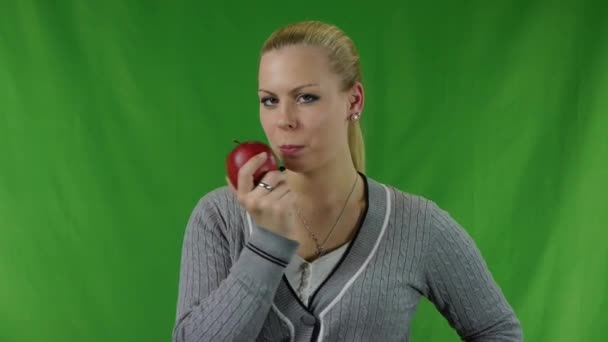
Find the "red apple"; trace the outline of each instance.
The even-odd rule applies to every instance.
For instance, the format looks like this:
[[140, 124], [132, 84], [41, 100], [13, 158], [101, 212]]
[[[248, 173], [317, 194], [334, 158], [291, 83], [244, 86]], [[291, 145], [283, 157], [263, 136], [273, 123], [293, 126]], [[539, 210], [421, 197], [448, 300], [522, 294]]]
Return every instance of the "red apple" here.
[[267, 152], [268, 156], [263, 164], [254, 174], [254, 185], [258, 184], [267, 172], [279, 169], [276, 159], [272, 150], [268, 145], [258, 141], [250, 141], [241, 143], [235, 140], [234, 142], [238, 144], [228, 155], [226, 161], [227, 174], [233, 186], [236, 188], [238, 187], [238, 173], [240, 168], [251, 158], [262, 152]]

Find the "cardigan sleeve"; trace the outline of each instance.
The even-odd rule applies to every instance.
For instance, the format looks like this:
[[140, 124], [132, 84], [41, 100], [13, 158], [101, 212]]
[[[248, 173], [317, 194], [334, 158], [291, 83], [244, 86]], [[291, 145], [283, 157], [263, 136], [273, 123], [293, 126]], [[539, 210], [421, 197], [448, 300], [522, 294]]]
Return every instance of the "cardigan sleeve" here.
[[523, 332], [519, 320], [492, 275], [476, 244], [463, 228], [446, 212], [431, 202], [429, 217], [430, 240], [424, 259], [425, 289], [424, 294], [434, 305], [456, 331], [463, 341], [479, 342], [500, 341], [523, 341]]
[[201, 199], [194, 209], [186, 227], [182, 248], [176, 320], [173, 328], [172, 341], [176, 342], [199, 341], [244, 341], [260, 333], [286, 266], [297, 250], [298, 242], [283, 237], [267, 230], [262, 227], [256, 226], [236, 262], [231, 265], [229, 234], [225, 234], [229, 215], [236, 215], [236, 206], [225, 193], [213, 192]]

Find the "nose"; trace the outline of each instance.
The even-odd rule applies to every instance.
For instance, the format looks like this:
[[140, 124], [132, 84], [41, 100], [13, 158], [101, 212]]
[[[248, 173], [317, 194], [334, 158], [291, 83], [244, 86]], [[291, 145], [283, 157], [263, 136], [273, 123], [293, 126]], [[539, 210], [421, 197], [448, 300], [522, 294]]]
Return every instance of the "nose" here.
[[279, 118], [278, 123], [279, 127], [283, 129], [293, 129], [298, 126], [297, 117], [295, 111], [289, 104], [285, 104], [280, 110]]

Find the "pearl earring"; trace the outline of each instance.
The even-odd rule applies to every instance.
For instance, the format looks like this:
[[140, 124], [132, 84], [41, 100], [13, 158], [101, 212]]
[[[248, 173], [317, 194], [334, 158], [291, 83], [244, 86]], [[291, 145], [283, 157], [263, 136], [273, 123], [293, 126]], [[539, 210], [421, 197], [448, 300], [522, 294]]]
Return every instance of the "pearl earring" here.
[[360, 113], [358, 112], [354, 113], [352, 116], [352, 120], [355, 121], [359, 120], [360, 118]]

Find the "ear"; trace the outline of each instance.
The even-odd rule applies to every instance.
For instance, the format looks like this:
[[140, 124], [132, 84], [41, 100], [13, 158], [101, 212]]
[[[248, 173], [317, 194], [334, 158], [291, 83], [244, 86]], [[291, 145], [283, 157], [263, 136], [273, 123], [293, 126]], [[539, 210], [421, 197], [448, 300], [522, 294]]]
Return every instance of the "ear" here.
[[351, 115], [355, 113], [362, 113], [364, 106], [364, 90], [363, 86], [361, 82], [356, 82], [349, 92], [348, 98], [349, 100], [348, 115]]

